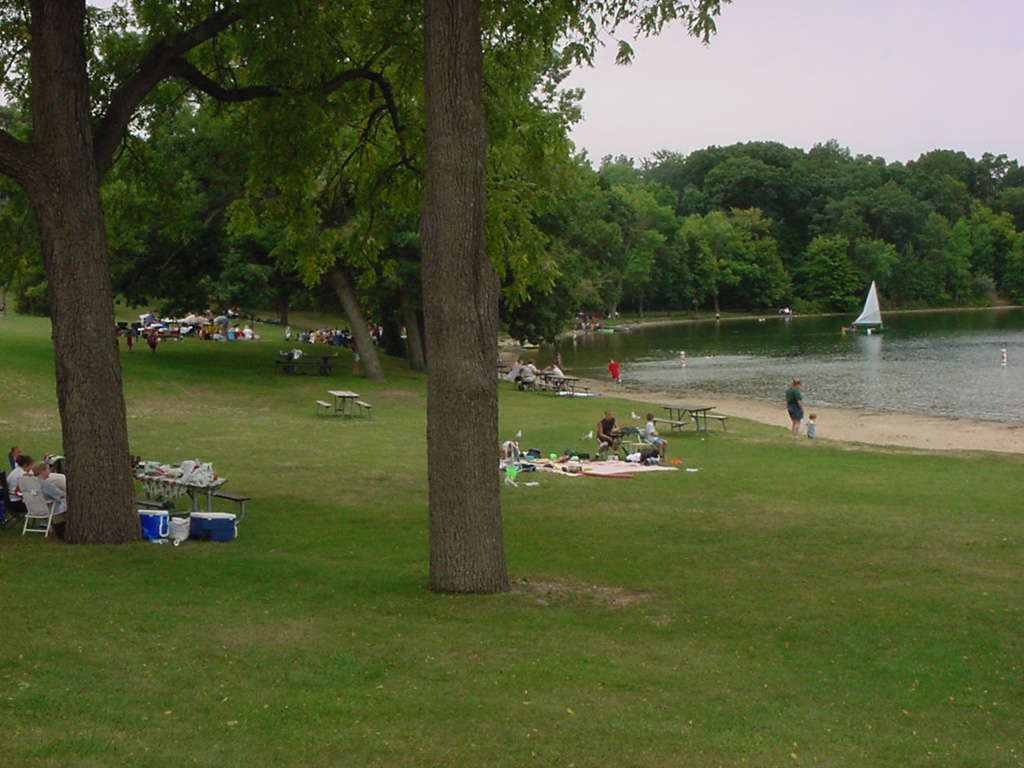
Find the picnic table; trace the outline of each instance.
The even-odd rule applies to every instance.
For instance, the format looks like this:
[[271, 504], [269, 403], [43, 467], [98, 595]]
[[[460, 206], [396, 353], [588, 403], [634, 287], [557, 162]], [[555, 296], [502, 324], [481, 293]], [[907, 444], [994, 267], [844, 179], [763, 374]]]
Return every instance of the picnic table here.
[[589, 393], [588, 388], [579, 384], [581, 380], [580, 377], [554, 374], [550, 372], [540, 371], [537, 376], [545, 387], [550, 387], [555, 395], [562, 395], [575, 396], [579, 388], [585, 393]]
[[189, 495], [191, 504], [189, 512], [199, 511], [199, 496], [203, 494], [206, 498], [206, 512], [212, 511], [212, 497], [222, 485], [226, 482], [226, 478], [217, 478], [200, 481], [195, 481], [185, 477], [175, 477], [148, 471], [141, 465], [134, 472], [134, 476], [141, 484], [147, 495], [167, 499], [173, 499]]
[[339, 357], [338, 353], [322, 355], [304, 355], [295, 359], [288, 353], [280, 353], [281, 359], [276, 361], [286, 375], [297, 375], [311, 371], [317, 375], [326, 376], [332, 375], [333, 367]]
[[543, 385], [553, 388], [556, 393], [561, 392], [575, 392], [575, 388], [580, 379], [576, 377], [555, 374], [550, 372], [542, 371], [537, 374]]
[[721, 419], [724, 428], [724, 416], [714, 415], [708, 413], [716, 407], [711, 405], [675, 404], [662, 406], [669, 414], [668, 419], [654, 418], [655, 423], [661, 423], [668, 424], [673, 432], [681, 433], [692, 424], [697, 433], [707, 434], [707, 428], [708, 418]]
[[345, 417], [353, 418], [353, 407], [360, 396], [359, 394], [351, 391], [343, 390], [331, 390], [327, 392], [334, 398], [333, 408], [336, 414], [340, 414]]

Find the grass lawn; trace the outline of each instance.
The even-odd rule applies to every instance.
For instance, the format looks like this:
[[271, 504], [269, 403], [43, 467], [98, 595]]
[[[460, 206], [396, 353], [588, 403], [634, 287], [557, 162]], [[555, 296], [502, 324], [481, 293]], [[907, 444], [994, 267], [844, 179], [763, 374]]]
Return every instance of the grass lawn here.
[[[501, 488], [512, 593], [496, 596], [439, 596], [427, 592], [427, 522], [424, 379], [389, 359], [385, 385], [352, 378], [342, 365], [333, 378], [283, 376], [276, 368], [281, 329], [259, 326], [271, 340], [222, 344], [187, 341], [122, 352], [132, 451], [150, 460], [211, 460], [231, 491], [252, 496], [237, 541], [79, 548], [0, 531], [0, 709], [2, 766], [775, 766], [1018, 766], [1024, 764], [1022, 622], [1024, 599], [1024, 527], [1019, 502], [1024, 457], [989, 454], [926, 454], [788, 439], [788, 431], [730, 418], [729, 433], [671, 438], [669, 455], [700, 471], [652, 473], [630, 480], [536, 476], [539, 487]], [[37, 456], [60, 451], [49, 327], [44, 320], [0, 317], [1, 439]], [[521, 429], [523, 448], [594, 450], [578, 440], [610, 406], [622, 417], [644, 405], [610, 398], [568, 400], [501, 388], [502, 437]], [[353, 388], [375, 407], [372, 421], [316, 418], [313, 404], [330, 388]]]

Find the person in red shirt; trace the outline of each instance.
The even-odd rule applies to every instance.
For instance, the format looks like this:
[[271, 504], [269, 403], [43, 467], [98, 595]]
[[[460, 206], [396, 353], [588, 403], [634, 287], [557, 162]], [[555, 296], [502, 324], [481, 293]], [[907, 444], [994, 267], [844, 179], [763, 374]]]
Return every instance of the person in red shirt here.
[[620, 371], [619, 364], [613, 359], [609, 360], [608, 368], [609, 372], [614, 383], [619, 384], [620, 382], [619, 375], [620, 377]]

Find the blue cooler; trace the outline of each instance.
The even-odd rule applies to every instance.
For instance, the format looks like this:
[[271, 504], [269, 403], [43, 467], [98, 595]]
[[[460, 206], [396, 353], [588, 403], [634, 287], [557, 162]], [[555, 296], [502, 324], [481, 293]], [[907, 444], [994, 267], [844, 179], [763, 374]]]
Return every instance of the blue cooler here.
[[140, 520], [141, 530], [143, 538], [150, 540], [155, 540], [168, 536], [169, 513], [165, 510], [150, 510], [138, 510]]
[[203, 512], [192, 512], [190, 516], [190, 538], [195, 539], [217, 541], [229, 541], [236, 537], [237, 533], [236, 524], [236, 515], [229, 513]]

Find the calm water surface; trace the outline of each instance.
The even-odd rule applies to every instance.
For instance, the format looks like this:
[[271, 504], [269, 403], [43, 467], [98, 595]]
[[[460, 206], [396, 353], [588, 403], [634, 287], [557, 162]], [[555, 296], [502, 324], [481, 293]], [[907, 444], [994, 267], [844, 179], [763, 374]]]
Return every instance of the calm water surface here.
[[[839, 329], [854, 316], [780, 318], [688, 323], [642, 328], [630, 332], [587, 334], [558, 344], [569, 373], [594, 378], [606, 378], [609, 357], [619, 360], [623, 378], [684, 395], [693, 390], [781, 401], [790, 379], [801, 378], [808, 407], [818, 404], [1005, 421], [1024, 421], [1024, 309], [910, 313], [889, 313], [886, 317], [887, 333], [881, 336], [842, 336]], [[552, 350], [541, 350], [537, 360], [547, 365]], [[1007, 366], [1001, 365], [1001, 350], [1007, 349]], [[686, 365], [681, 365], [680, 352], [686, 351]]]

